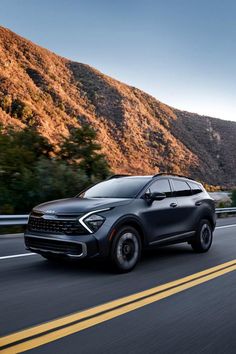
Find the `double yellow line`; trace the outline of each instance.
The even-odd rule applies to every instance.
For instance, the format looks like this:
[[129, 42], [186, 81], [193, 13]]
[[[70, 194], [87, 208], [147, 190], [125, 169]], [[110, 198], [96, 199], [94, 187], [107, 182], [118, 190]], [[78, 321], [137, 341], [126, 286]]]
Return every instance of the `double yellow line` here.
[[172, 295], [213, 279], [230, 272], [236, 270], [236, 260], [233, 260], [177, 280], [128, 296], [82, 311], [24, 330], [0, 338], [0, 353], [20, 353], [40, 346], [51, 342], [93, 326], [155, 302]]

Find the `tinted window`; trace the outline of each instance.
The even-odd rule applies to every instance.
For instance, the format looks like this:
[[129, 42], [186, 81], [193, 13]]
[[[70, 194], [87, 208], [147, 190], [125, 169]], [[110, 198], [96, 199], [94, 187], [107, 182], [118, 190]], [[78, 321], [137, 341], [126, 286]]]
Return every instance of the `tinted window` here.
[[186, 182], [178, 180], [174, 180], [174, 179], [172, 180], [173, 184], [175, 193], [175, 196], [179, 197], [184, 196], [188, 196], [192, 194], [189, 186]]
[[202, 190], [200, 186], [201, 185], [199, 185], [196, 183], [192, 182], [188, 182], [189, 186], [190, 185], [192, 192], [192, 194], [197, 194], [202, 192]]
[[152, 192], [156, 192], [165, 193], [167, 197], [170, 197], [172, 193], [171, 192], [170, 184], [169, 183], [168, 179], [162, 179], [155, 181], [150, 187], [150, 191]]
[[77, 196], [83, 198], [134, 198], [141, 190], [151, 179], [147, 177], [125, 177], [123, 178], [116, 178], [105, 181], [97, 184], [88, 189], [84, 192]]

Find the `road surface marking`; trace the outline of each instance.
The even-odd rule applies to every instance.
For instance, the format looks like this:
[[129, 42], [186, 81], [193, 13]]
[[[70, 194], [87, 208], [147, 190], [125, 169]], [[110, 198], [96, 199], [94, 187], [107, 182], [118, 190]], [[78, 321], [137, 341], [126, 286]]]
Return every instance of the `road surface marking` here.
[[55, 320], [21, 331], [0, 338], [0, 346], [1, 353], [20, 353], [35, 348], [96, 325], [103, 322], [107, 321], [155, 302], [170, 296], [228, 273], [236, 270], [236, 260], [233, 260], [177, 280], [131, 295], [82, 311], [73, 314], [59, 319]]
[[216, 229], [220, 229], [225, 228], [235, 227], [236, 225], [236, 224], [233, 224], [229, 225], [217, 226]]
[[1, 256], [0, 259], [1, 260], [14, 258], [23, 257], [29, 256], [36, 255], [36, 253], [25, 253], [23, 254], [10, 255], [6, 256]]

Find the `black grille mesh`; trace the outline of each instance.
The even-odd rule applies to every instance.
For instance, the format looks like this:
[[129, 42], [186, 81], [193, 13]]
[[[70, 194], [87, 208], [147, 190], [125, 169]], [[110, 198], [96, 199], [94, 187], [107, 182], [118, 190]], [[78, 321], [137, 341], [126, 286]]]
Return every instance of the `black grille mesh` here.
[[88, 232], [77, 220], [73, 220], [53, 219], [45, 219], [42, 217], [38, 217], [30, 216], [28, 224], [28, 230], [34, 232], [50, 233], [57, 234], [77, 235], [81, 235], [89, 233]]

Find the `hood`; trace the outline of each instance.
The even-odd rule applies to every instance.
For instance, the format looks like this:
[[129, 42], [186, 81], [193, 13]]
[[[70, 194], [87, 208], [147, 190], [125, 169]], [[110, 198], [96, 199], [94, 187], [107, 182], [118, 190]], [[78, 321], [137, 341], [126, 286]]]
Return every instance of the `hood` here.
[[68, 199], [63, 199], [47, 202], [37, 206], [32, 210], [35, 212], [39, 211], [40, 212], [59, 215], [73, 214], [77, 214], [84, 213], [103, 208], [109, 208], [128, 204], [132, 202], [132, 199], [104, 198], [93, 198], [89, 199], [83, 198], [70, 198]]

